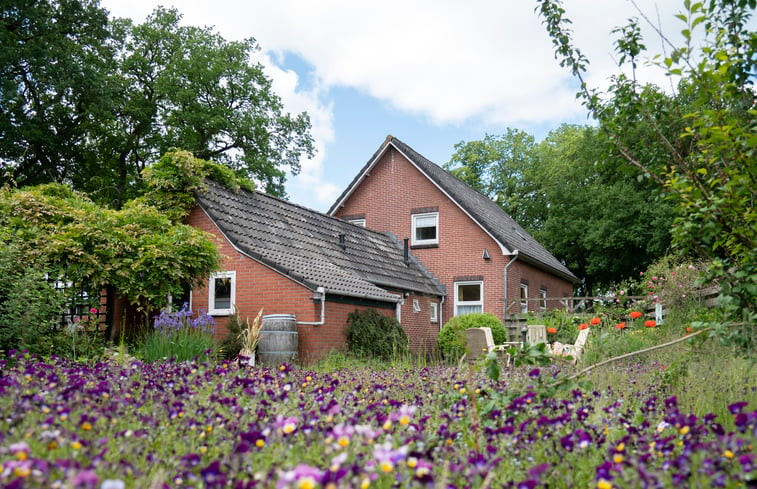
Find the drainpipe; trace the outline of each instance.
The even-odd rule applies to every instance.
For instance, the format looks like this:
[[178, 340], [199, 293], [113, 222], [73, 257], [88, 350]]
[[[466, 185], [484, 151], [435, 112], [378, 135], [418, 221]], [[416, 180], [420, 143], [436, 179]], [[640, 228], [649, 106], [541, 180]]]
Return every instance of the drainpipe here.
[[296, 324], [298, 325], [302, 325], [319, 326], [325, 324], [325, 302], [326, 292], [324, 287], [320, 286], [316, 288], [316, 293], [320, 295], [321, 308], [320, 317], [320, 321], [316, 322], [307, 322], [297, 321]]
[[439, 329], [441, 330], [444, 323], [443, 322], [443, 307], [445, 300], [446, 296], [442, 296], [440, 301], [438, 317], [439, 323]]
[[503, 319], [505, 319], [508, 313], [509, 308], [508, 301], [508, 269], [517, 259], [519, 255], [518, 250], [514, 250], [511, 256], [513, 257], [504, 268], [504, 314]]

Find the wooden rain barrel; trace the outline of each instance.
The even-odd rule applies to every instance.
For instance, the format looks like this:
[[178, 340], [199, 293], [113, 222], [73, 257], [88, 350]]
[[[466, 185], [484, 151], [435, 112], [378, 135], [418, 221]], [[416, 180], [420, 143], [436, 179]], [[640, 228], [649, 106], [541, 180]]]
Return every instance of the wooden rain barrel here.
[[262, 321], [261, 335], [258, 343], [257, 352], [257, 358], [261, 364], [271, 366], [277, 366], [285, 362], [289, 363], [293, 362], [298, 352], [298, 333], [295, 315], [289, 314], [272, 314], [263, 316]]

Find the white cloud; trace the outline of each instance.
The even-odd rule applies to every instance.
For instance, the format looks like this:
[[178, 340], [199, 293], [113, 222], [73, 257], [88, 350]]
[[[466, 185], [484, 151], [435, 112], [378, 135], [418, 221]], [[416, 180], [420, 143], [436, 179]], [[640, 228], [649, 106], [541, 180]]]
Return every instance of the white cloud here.
[[[287, 185], [312, 194], [321, 204], [331, 201], [340, 189], [324, 181], [323, 166], [330, 143], [342, 144], [334, 133], [333, 101], [328, 98], [331, 87], [349, 87], [376, 98], [402, 112], [417, 115], [438, 125], [474, 123], [485, 126], [530, 127], [585, 119], [585, 110], [575, 98], [576, 82], [554, 57], [552, 45], [531, 1], [467, 0], [386, 0], [382, 2], [357, 2], [353, 0], [286, 0], [249, 2], [245, 0], [174, 0], [174, 4], [184, 15], [185, 24], [213, 26], [229, 39], [255, 37], [264, 50], [262, 54], [267, 74], [273, 78], [275, 92], [280, 95], [291, 113], [309, 112], [318, 153], [314, 159], [302, 162], [302, 173]], [[591, 86], [606, 87], [610, 75], [618, 71], [614, 63], [611, 29], [638, 15], [630, 0], [565, 0], [566, 16], [571, 19], [576, 44], [592, 62], [587, 79]], [[681, 8], [678, 1], [635, 0], [652, 20], [662, 19], [668, 36], [681, 30], [672, 15]], [[129, 16], [141, 21], [158, 2], [147, 0], [102, 0], [115, 16]], [[282, 70], [276, 61], [289, 52], [297, 55], [313, 67], [312, 81], [304, 89], [295, 72]], [[664, 77], [649, 70], [639, 70], [652, 80], [665, 84]], [[651, 52], [660, 52], [659, 43], [653, 35], [646, 40]]]

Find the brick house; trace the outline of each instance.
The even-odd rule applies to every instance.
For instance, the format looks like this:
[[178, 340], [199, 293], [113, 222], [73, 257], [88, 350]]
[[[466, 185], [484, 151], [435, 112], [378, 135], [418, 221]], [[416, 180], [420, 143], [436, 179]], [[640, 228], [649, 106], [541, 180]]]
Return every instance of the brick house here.
[[372, 229], [392, 233], [400, 238], [409, 237], [412, 251], [446, 287], [447, 295], [441, 309], [442, 317], [441, 324], [453, 316], [470, 312], [489, 312], [504, 320], [512, 314], [530, 311], [543, 311], [561, 306], [559, 298], [573, 296], [573, 286], [579, 282], [576, 276], [531, 236], [493, 201], [433, 163], [396, 138], [389, 136], [330, 208], [328, 214]]
[[349, 312], [371, 308], [398, 319], [409, 337], [411, 350], [417, 354], [436, 349], [439, 316], [438, 312], [445, 290], [428, 270], [391, 234], [370, 230], [259, 192], [232, 191], [208, 179], [206, 192], [197, 194], [197, 204], [185, 222], [215, 235], [222, 258], [222, 270], [212, 275], [206, 284], [191, 291], [191, 310], [205, 309], [216, 319], [216, 336], [225, 335], [225, 326], [234, 304], [242, 316], [253, 318], [262, 307], [265, 314], [292, 314], [296, 316], [299, 336], [299, 361], [308, 363], [323, 357], [331, 350], [345, 348], [345, 330]]

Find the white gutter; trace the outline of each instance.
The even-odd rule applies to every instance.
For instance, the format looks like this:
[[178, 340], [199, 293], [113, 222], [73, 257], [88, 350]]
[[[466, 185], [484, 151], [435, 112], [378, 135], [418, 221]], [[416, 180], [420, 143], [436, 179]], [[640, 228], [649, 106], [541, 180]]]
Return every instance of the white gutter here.
[[513, 257], [504, 267], [504, 304], [503, 319], [508, 313], [509, 308], [508, 301], [508, 268], [518, 259], [519, 255], [518, 250], [514, 250], [511, 256]]
[[316, 289], [316, 293], [320, 294], [321, 310], [320, 317], [320, 321], [316, 322], [309, 322], [297, 321], [296, 324], [298, 325], [302, 325], [319, 326], [325, 324], [325, 302], [326, 292], [324, 287], [320, 286]]

